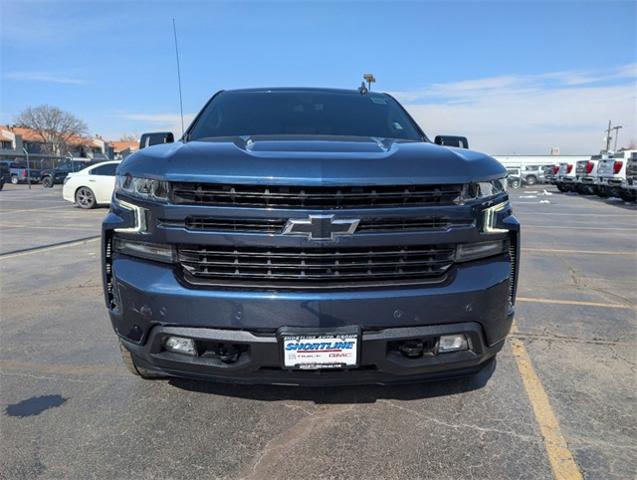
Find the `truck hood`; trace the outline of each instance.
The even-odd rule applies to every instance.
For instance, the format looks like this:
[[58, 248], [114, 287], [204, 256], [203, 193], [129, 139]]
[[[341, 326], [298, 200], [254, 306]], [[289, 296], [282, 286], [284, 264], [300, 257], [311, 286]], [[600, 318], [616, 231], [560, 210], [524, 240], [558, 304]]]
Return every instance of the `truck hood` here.
[[176, 181], [191, 181], [217, 183], [231, 183], [333, 185], [416, 184], [465, 183], [504, 177], [507, 171], [497, 160], [485, 154], [464, 149], [450, 148], [424, 142], [408, 142], [366, 137], [275, 137], [236, 137], [201, 141], [179, 142], [146, 148], [128, 157], [118, 168], [118, 173]]

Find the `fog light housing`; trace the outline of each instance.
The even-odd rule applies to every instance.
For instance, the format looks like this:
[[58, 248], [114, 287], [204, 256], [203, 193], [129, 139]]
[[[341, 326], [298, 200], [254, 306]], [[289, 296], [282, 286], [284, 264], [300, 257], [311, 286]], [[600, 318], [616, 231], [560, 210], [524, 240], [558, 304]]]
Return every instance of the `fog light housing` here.
[[438, 347], [438, 353], [445, 353], [459, 351], [468, 350], [468, 344], [465, 334], [454, 334], [452, 335], [444, 335], [440, 337]]
[[192, 356], [197, 356], [197, 352], [195, 342], [193, 339], [184, 337], [170, 336], [165, 339], [164, 344], [164, 348], [168, 351], [176, 353], [184, 354]]

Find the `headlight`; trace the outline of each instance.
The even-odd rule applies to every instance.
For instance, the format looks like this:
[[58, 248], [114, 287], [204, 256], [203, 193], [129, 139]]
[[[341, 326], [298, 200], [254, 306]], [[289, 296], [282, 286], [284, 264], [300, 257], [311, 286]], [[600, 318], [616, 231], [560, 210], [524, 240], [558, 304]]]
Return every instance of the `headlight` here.
[[114, 251], [127, 255], [167, 263], [173, 263], [174, 259], [173, 250], [171, 246], [167, 245], [135, 241], [119, 238], [115, 238], [113, 244]]
[[468, 186], [466, 192], [466, 199], [468, 200], [488, 198], [498, 195], [498, 194], [507, 192], [507, 183], [506, 176], [498, 179], [488, 181], [473, 183]]
[[483, 210], [483, 224], [482, 231], [485, 233], [504, 233], [509, 230], [497, 227], [499, 217], [501, 212], [507, 212], [510, 214], [511, 207], [509, 202], [507, 201], [492, 206]]
[[128, 175], [118, 175], [116, 179], [116, 184], [115, 191], [120, 192], [142, 199], [164, 202], [168, 200], [168, 191], [169, 187], [168, 182], [154, 179], [139, 177], [135, 177]]

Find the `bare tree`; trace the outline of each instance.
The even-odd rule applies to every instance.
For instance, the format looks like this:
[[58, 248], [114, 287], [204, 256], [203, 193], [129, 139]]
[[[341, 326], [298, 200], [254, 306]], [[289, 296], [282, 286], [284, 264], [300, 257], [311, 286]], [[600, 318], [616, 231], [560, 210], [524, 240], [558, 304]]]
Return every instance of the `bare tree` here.
[[51, 154], [58, 155], [62, 155], [66, 152], [71, 141], [72, 140], [87, 134], [87, 127], [85, 123], [70, 113], [53, 106], [45, 105], [27, 108], [19, 114], [15, 121], [17, 126], [29, 128], [36, 132], [42, 139], [46, 151]]
[[122, 135], [119, 140], [123, 142], [123, 141], [138, 142], [139, 140], [139, 136], [134, 134], [128, 133], [126, 133]]

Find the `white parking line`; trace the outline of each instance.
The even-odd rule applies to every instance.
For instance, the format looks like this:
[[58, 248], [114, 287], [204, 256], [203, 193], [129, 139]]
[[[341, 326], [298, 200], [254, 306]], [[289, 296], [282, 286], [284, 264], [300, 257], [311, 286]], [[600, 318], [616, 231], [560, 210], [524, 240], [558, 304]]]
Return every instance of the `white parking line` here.
[[568, 226], [560, 226], [544, 225], [540, 225], [528, 224], [524, 223], [522, 228], [534, 228], [557, 229], [585, 230], [591, 230], [614, 231], [624, 231], [637, 232], [637, 226], [634, 228], [625, 228], [603, 227], [590, 227]]
[[3, 214], [18, 213], [36, 211], [52, 209], [69, 208], [70, 205], [58, 205], [60, 206], [42, 207], [29, 209], [13, 210], [6, 210], [0, 211], [0, 214]]

